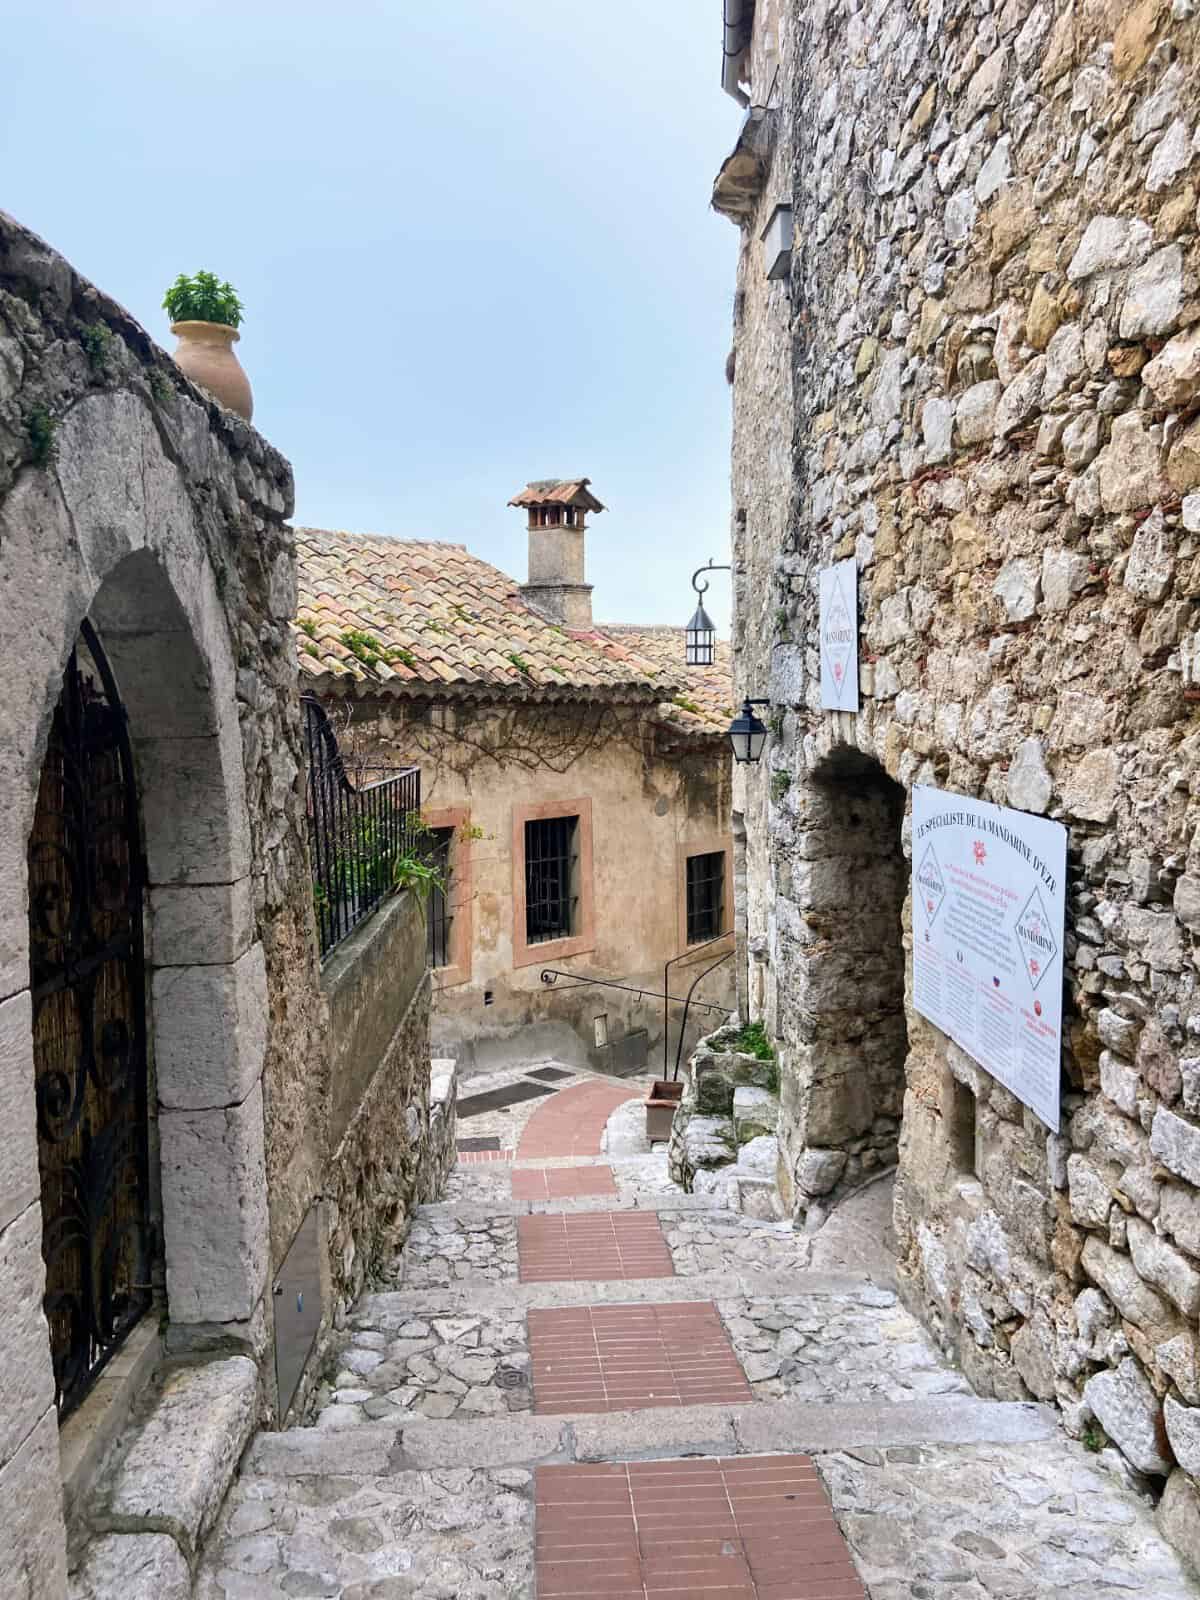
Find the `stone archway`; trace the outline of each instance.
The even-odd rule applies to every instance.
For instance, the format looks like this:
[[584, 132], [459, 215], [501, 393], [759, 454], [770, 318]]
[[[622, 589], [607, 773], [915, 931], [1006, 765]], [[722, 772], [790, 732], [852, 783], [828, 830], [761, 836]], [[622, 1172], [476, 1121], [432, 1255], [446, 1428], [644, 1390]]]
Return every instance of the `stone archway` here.
[[843, 745], [823, 757], [795, 792], [795, 848], [775, 864], [781, 889], [799, 913], [788, 933], [787, 971], [779, 974], [782, 1045], [781, 1102], [785, 1167], [794, 1180], [793, 1206], [801, 1215], [818, 1199], [848, 1188], [896, 1162], [904, 1100], [907, 1049], [903, 920], [908, 874], [901, 841], [905, 794], [874, 759]]
[[[49, 1479], [58, 1472], [54, 1378], [46, 1323], [30, 978], [28, 850], [40, 777], [67, 661], [85, 619], [96, 629], [128, 710], [145, 858], [148, 1055], [158, 1159], [150, 1161], [152, 1196], [158, 1171], [169, 1351], [239, 1347], [259, 1358], [268, 1344], [268, 1238], [262, 1082], [266, 1024], [265, 962], [256, 927], [242, 737], [236, 692], [237, 606], [224, 604], [212, 545], [225, 528], [227, 505], [206, 524], [205, 499], [170, 455], [143, 399], [129, 392], [96, 391], [78, 400], [56, 429], [52, 469], [23, 472], [0, 504], [0, 657], [17, 665], [6, 685], [6, 735], [0, 746], [0, 989], [0, 1082], [8, 1115], [8, 1137], [0, 1143], [0, 1334], [7, 1355], [0, 1387], [0, 1498], [37, 1481], [45, 1507], [56, 1506]], [[20, 1557], [51, 1573], [62, 1567], [62, 1523], [49, 1511], [38, 1522], [39, 1553]]]

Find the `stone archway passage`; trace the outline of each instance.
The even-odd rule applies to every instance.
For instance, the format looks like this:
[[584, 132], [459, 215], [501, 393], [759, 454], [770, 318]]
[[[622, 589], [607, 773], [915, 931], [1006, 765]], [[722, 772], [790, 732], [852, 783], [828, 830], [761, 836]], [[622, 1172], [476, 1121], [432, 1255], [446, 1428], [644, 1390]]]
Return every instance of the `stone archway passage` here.
[[904, 1002], [905, 961], [902, 922], [908, 873], [901, 845], [904, 794], [877, 763], [852, 750], [836, 750], [808, 778], [800, 802], [801, 820], [790, 894], [799, 914], [799, 936], [786, 953], [777, 980], [789, 986], [795, 1001], [784, 1020], [788, 1059], [781, 1080], [782, 1129], [800, 1207], [840, 1186], [847, 1187], [896, 1160], [902, 1114], [907, 1050]]
[[95, 631], [85, 622], [67, 666], [44, 760], [28, 854], [33, 1048], [46, 1288], [44, 1299], [60, 1420], [77, 1405], [151, 1302], [146, 1037], [142, 927], [143, 873], [132, 752], [116, 682]]

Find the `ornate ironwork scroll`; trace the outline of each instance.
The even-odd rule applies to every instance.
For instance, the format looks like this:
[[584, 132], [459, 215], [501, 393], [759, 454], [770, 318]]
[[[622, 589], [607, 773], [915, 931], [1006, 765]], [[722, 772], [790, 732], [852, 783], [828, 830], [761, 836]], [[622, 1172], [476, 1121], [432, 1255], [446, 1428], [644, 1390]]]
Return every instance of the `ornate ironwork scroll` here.
[[60, 1419], [76, 1406], [149, 1304], [152, 1254], [148, 1194], [148, 1125], [142, 917], [143, 874], [133, 769], [125, 716], [111, 670], [93, 629], [86, 623], [70, 656], [44, 762], [29, 849], [30, 920], [35, 1080], [47, 1288], [45, 1297]]

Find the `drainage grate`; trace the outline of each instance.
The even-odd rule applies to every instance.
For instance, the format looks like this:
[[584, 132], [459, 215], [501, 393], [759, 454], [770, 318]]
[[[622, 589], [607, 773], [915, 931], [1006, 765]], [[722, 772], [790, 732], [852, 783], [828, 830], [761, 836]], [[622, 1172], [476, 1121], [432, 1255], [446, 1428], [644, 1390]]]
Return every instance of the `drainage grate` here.
[[500, 1365], [497, 1369], [495, 1375], [495, 1381], [498, 1387], [511, 1390], [526, 1387], [528, 1383], [528, 1373], [509, 1365]]
[[574, 1075], [571, 1071], [553, 1067], [544, 1067], [525, 1073], [527, 1078], [549, 1082], [553, 1082], [572, 1077]]
[[457, 1153], [474, 1153], [500, 1150], [501, 1144], [498, 1136], [491, 1136], [487, 1137], [470, 1137], [456, 1141]]
[[500, 1089], [493, 1090], [459, 1100], [457, 1106], [458, 1120], [505, 1108], [510, 1105], [554, 1092], [550, 1085], [518, 1082]]

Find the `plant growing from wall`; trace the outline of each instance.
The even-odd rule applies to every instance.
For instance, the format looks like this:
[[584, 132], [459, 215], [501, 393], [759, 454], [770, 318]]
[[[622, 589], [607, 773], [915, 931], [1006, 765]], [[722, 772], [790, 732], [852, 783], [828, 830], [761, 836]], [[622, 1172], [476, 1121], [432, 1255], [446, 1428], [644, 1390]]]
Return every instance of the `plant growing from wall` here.
[[353, 629], [345, 629], [340, 636], [342, 644], [362, 663], [369, 668], [373, 669], [382, 661], [390, 664], [399, 653], [386, 647], [376, 638], [363, 630]]
[[81, 332], [80, 338], [92, 372], [98, 378], [109, 374], [112, 355], [112, 332], [102, 321], [85, 325]]
[[786, 771], [780, 770], [772, 773], [770, 784], [771, 800], [778, 805], [788, 793], [791, 783], [791, 775]]
[[32, 462], [37, 466], [44, 466], [53, 458], [56, 422], [45, 406], [39, 404], [33, 406], [28, 412], [26, 418], [26, 429]]
[[195, 321], [214, 323], [238, 328], [242, 320], [244, 308], [232, 285], [228, 281], [222, 282], [212, 273], [201, 270], [193, 275], [180, 274], [165, 293], [163, 305], [172, 323]]

